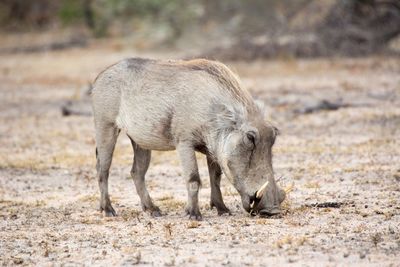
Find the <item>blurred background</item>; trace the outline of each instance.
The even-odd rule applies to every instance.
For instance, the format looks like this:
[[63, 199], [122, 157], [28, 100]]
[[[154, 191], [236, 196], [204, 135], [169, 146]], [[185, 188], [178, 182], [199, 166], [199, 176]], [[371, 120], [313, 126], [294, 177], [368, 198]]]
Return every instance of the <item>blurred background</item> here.
[[[1, 265], [23, 264], [36, 266], [60, 264], [83, 265], [132, 265], [138, 263], [160, 266], [216, 265], [281, 266], [289, 265], [389, 266], [398, 264], [400, 246], [400, 0], [0, 0], [0, 231]], [[207, 165], [203, 155], [198, 155], [202, 189], [198, 198], [205, 223], [187, 223], [184, 211], [187, 195], [176, 153], [155, 151], [145, 180], [151, 195], [166, 216], [156, 220], [142, 210], [130, 176], [132, 149], [129, 139], [121, 132], [115, 151], [109, 179], [111, 199], [119, 217], [105, 220], [98, 210], [98, 184], [96, 179], [94, 128], [89, 93], [92, 81], [108, 66], [128, 57], [144, 57], [158, 59], [182, 59], [201, 57], [220, 60], [238, 74], [244, 87], [266, 104], [269, 119], [281, 130], [273, 149], [274, 172], [279, 184], [290, 191], [283, 205], [283, 216], [275, 219], [251, 218], [242, 210], [239, 194], [223, 176], [221, 186], [225, 202], [234, 215], [220, 218], [209, 206], [210, 195]], [[318, 208], [316, 203], [329, 203], [325, 208]]]
[[[189, 52], [224, 59], [244, 59], [267, 58], [283, 56], [310, 57], [339, 55], [352, 56], [360, 56], [383, 51], [399, 51], [400, 15], [400, 2], [396, 0], [326, 0], [322, 1], [310, 0], [223, 0], [219, 1], [205, 0], [33, 0], [3, 0], [0, 4], [0, 28], [3, 33], [26, 34], [35, 34], [40, 35], [30, 42], [17, 45], [2, 40], [0, 53], [11, 52], [32, 52], [40, 50], [65, 49], [75, 46], [84, 46], [99, 40], [112, 39], [114, 47], [122, 49], [145, 49], [178, 48]], [[48, 36], [53, 33], [54, 41]]]

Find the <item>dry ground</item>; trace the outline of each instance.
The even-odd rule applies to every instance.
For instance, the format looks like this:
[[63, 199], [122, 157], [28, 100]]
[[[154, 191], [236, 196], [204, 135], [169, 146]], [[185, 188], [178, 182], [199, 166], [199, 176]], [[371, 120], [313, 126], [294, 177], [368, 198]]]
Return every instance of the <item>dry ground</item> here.
[[[293, 60], [288, 59], [272, 61], [242, 62], [229, 64], [243, 79], [244, 85], [269, 105], [271, 118], [280, 127], [281, 133], [274, 148], [274, 169], [282, 185], [293, 188], [284, 205], [285, 214], [278, 218], [251, 217], [242, 210], [239, 196], [224, 177], [222, 189], [226, 204], [233, 211], [233, 215], [218, 217], [215, 210], [209, 210], [210, 189], [204, 158], [200, 155], [200, 171], [203, 183], [200, 200], [204, 221], [190, 222], [183, 212], [186, 198], [185, 186], [175, 152], [155, 152], [147, 177], [150, 193], [166, 215], [160, 218], [152, 218], [141, 211], [139, 200], [129, 175], [132, 153], [129, 141], [122, 135], [119, 140], [111, 172], [110, 185], [112, 200], [119, 216], [115, 218], [104, 218], [98, 211], [98, 190], [94, 169], [94, 133], [91, 117], [79, 116], [61, 117], [60, 106], [67, 100], [79, 99], [87, 84], [106, 66], [124, 57], [144, 55], [133, 51], [113, 49], [101, 46], [59, 52], [32, 54], [0, 55], [0, 265], [128, 265], [139, 264], [143, 265], [274, 266], [280, 265], [325, 266], [347, 265], [358, 266], [400, 266], [400, 60], [396, 58]], [[298, 114], [293, 111], [319, 99], [342, 100], [351, 106], [334, 111], [325, 111], [309, 114]], [[317, 208], [309, 205], [328, 201], [342, 203], [341, 208]], [[153, 57], [180, 57], [176, 54], [153, 55]]]

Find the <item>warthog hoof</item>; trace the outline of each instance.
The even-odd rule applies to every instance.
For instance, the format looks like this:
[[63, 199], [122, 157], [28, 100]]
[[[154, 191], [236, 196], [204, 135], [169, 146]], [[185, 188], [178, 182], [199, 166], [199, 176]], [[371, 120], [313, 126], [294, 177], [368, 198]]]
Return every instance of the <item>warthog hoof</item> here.
[[161, 210], [157, 208], [157, 209], [151, 211], [151, 216], [156, 217], [161, 217], [162, 215], [161, 211], [159, 211]]
[[223, 204], [221, 205], [217, 205], [212, 202], [210, 202], [210, 208], [213, 209], [215, 207], [217, 210], [219, 216], [223, 215], [224, 214], [232, 215], [231, 211]]
[[186, 212], [189, 216], [190, 221], [191, 220], [195, 220], [200, 221], [202, 220], [202, 216], [198, 207], [196, 208], [188, 208], [190, 207], [186, 208]]
[[113, 217], [117, 216], [117, 214], [114, 209], [110, 204], [109, 206], [107, 206], [104, 208], [100, 208], [101, 213], [103, 210], [104, 212], [106, 217]]
[[156, 206], [152, 204], [150, 207], [146, 207], [146, 206], [142, 204], [142, 207], [143, 211], [148, 212], [152, 215], [150, 216], [157, 217], [161, 217], [162, 215], [161, 211], [160, 211], [159, 207]]
[[231, 211], [227, 208], [225, 209], [217, 209], [219, 217], [220, 216], [221, 216], [225, 214], [229, 215], [230, 216], [232, 215]]

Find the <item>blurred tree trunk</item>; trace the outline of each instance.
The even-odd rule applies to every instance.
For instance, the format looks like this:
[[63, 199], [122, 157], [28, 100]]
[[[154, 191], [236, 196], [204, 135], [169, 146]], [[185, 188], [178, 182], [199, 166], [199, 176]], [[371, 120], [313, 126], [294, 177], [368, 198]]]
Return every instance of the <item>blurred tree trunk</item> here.
[[[252, 60], [258, 58], [268, 58], [280, 56], [309, 57], [331, 56], [335, 55], [344, 56], [360, 56], [378, 52], [385, 50], [389, 41], [396, 37], [400, 34], [400, 0], [336, 0], [327, 11], [327, 15], [306, 32], [291, 32], [290, 28], [278, 35], [265, 34], [257, 36], [253, 36], [244, 40], [238, 40], [229, 48], [218, 47], [210, 51], [206, 52], [206, 56], [214, 57], [220, 59], [229, 59], [233, 60], [242, 59]], [[298, 9], [293, 9], [294, 14], [301, 12], [307, 7], [307, 2], [304, 2], [304, 8], [300, 6]], [[309, 11], [306, 10], [304, 14], [307, 15]]]
[[19, 0], [4, 0], [0, 3], [8, 10], [8, 17], [6, 23], [10, 23], [11, 28], [18, 27], [20, 23], [24, 26], [29, 26], [42, 28], [48, 25], [53, 18], [53, 13], [57, 6], [57, 2], [56, 4], [55, 1], [47, 0], [33, 0], [29, 1]]
[[91, 0], [84, 0], [83, 5], [83, 11], [86, 25], [92, 30], [94, 30], [96, 25], [95, 26], [94, 14], [92, 4], [93, 1]]
[[388, 41], [400, 34], [400, 0], [339, 0], [319, 27], [317, 32], [326, 48], [331, 52], [340, 51], [346, 54], [354, 55], [370, 53], [379, 50], [386, 45]]

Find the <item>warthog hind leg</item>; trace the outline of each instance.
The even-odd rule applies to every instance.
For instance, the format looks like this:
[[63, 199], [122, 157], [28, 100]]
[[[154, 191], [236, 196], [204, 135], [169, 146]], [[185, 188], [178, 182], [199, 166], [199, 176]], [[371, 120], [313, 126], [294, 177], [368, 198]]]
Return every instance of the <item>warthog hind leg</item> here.
[[145, 182], [145, 175], [148, 169], [150, 163], [151, 157], [151, 150], [147, 150], [140, 147], [131, 139], [132, 146], [133, 146], [134, 153], [133, 166], [132, 164], [131, 174], [138, 194], [141, 200], [142, 209], [145, 211], [150, 211], [151, 215], [157, 217], [161, 216], [160, 210], [157, 206], [153, 204], [152, 200], [147, 190]]
[[210, 206], [211, 208], [216, 207], [218, 212], [218, 215], [222, 215], [226, 213], [230, 215], [231, 215], [231, 213], [229, 209], [224, 204], [220, 188], [220, 184], [222, 171], [218, 163], [214, 161], [213, 161], [209, 155], [207, 155], [207, 162], [209, 173], [210, 178], [211, 196]]
[[115, 128], [113, 124], [101, 124], [96, 126], [96, 142], [97, 146], [96, 151], [97, 162], [96, 166], [99, 186], [100, 190], [100, 211], [104, 211], [106, 216], [116, 216], [116, 213], [111, 204], [110, 198], [108, 192], [108, 184], [109, 170], [111, 165], [113, 153], [115, 146], [116, 141], [119, 133], [119, 129]]

